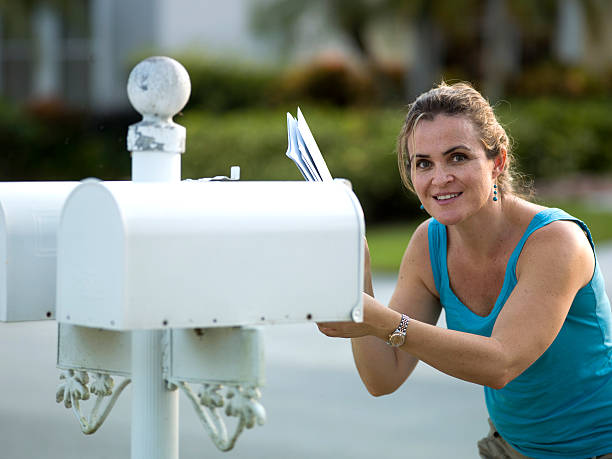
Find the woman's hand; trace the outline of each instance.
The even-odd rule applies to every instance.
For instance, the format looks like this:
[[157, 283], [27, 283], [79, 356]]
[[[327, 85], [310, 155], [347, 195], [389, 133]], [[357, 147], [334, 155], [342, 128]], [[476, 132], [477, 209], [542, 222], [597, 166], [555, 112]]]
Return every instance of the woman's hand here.
[[319, 330], [324, 334], [329, 337], [352, 338], [356, 338], [370, 335], [372, 334], [369, 326], [364, 323], [357, 323], [348, 321], [346, 322], [327, 322], [317, 323]]
[[401, 353], [386, 343], [390, 333], [397, 327], [401, 319], [401, 314], [379, 303], [374, 298], [363, 292], [364, 323], [346, 322], [326, 322], [318, 323], [319, 330], [328, 337], [350, 338], [352, 351], [359, 374], [367, 389], [371, 394], [376, 396], [390, 393], [399, 387], [418, 362], [406, 352]]
[[401, 314], [379, 303], [372, 297], [364, 292], [363, 294], [363, 322], [324, 322], [316, 323], [320, 331], [329, 337], [358, 338], [366, 336], [374, 336], [386, 341], [389, 335], [397, 326], [401, 320]]
[[[364, 321], [359, 323], [350, 321], [342, 322], [325, 322], [317, 323], [319, 330], [328, 337], [356, 338], [375, 334], [373, 329], [366, 322], [366, 309], [370, 310], [372, 305], [367, 299], [373, 297], [372, 277], [370, 263], [370, 255], [367, 240], [364, 238], [364, 317]], [[368, 313], [369, 317], [373, 313]]]

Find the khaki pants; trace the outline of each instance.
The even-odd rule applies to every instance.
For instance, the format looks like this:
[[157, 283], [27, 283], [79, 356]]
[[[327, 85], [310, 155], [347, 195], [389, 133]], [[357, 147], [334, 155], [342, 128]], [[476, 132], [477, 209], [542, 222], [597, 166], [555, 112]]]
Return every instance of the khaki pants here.
[[[488, 435], [479, 441], [477, 443], [480, 456], [483, 459], [531, 459], [527, 456], [525, 456], [516, 450], [505, 441], [497, 431], [489, 418], [490, 431]], [[611, 453], [591, 458], [594, 459], [612, 459], [612, 453]]]

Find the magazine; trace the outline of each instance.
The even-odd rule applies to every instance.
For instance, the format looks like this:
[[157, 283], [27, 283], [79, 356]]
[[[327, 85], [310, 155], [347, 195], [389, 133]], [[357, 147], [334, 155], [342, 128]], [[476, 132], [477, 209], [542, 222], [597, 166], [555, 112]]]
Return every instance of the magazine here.
[[307, 181], [315, 181], [319, 182], [334, 181], [330, 173], [306, 121], [301, 111], [298, 106], [297, 115], [297, 119], [293, 117], [289, 112], [287, 114], [288, 147], [286, 155], [294, 161], [301, 173]]

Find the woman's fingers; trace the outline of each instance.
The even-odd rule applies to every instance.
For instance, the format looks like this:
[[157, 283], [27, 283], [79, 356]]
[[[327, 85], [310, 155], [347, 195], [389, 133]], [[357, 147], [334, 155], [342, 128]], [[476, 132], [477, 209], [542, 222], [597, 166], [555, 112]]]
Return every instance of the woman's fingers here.
[[322, 333], [328, 336], [333, 337], [338, 336], [335, 334], [336, 330], [332, 327], [330, 323], [317, 323], [317, 326]]
[[325, 323], [316, 323], [320, 331], [327, 336], [332, 337], [354, 338], [363, 336], [367, 334], [363, 328], [362, 324], [350, 322], [329, 322]]

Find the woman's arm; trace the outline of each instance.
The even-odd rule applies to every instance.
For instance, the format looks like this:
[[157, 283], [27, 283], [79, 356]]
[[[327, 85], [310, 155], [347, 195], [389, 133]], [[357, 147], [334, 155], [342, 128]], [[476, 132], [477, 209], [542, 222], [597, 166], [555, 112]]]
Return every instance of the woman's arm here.
[[589, 282], [593, 272], [594, 262], [592, 248], [579, 227], [572, 222], [555, 222], [535, 232], [529, 239], [522, 252], [517, 270], [518, 283], [499, 314], [490, 338], [451, 330], [445, 330], [415, 321], [409, 324], [405, 345], [401, 348], [447, 374], [469, 381], [499, 389], [519, 375], [541, 356], [554, 340], [561, 329], [577, 291]]
[[[408, 325], [405, 344], [400, 348], [415, 359], [420, 359], [443, 372], [461, 379], [500, 389], [521, 373], [543, 354], [553, 341], [561, 328], [577, 291], [590, 280], [594, 267], [593, 253], [590, 245], [579, 227], [572, 222], [554, 222], [534, 233], [528, 240], [520, 257], [517, 272], [518, 283], [500, 313], [491, 336], [487, 337], [438, 328], [414, 316]], [[364, 305], [366, 322], [377, 324], [368, 328], [369, 333], [382, 341], [388, 336], [387, 332], [397, 327], [396, 318], [382, 312], [380, 304], [366, 295]], [[335, 336], [343, 336], [349, 331], [340, 326], [335, 329]], [[406, 371], [405, 366], [398, 365], [400, 371]], [[369, 358], [375, 358], [377, 354], [369, 354]], [[368, 374], [369, 379], [377, 377]], [[386, 366], [379, 369], [385, 372]]]
[[[370, 393], [377, 396], [390, 393], [397, 389], [411, 373], [418, 361], [415, 357], [390, 346], [386, 342], [388, 335], [395, 330], [401, 319], [401, 312], [426, 323], [436, 324], [441, 309], [437, 299], [430, 289], [433, 284], [433, 276], [431, 271], [427, 238], [427, 221], [419, 226], [412, 237], [403, 258], [396, 288], [390, 302], [389, 308], [374, 300], [372, 287], [369, 254], [366, 243], [365, 277], [364, 282], [364, 324], [332, 323], [318, 324], [321, 331], [329, 336], [337, 336], [352, 337], [352, 349], [357, 369], [363, 382]], [[429, 273], [429, 280], [425, 281], [421, 278], [422, 273]], [[380, 340], [379, 335], [385, 338]]]

